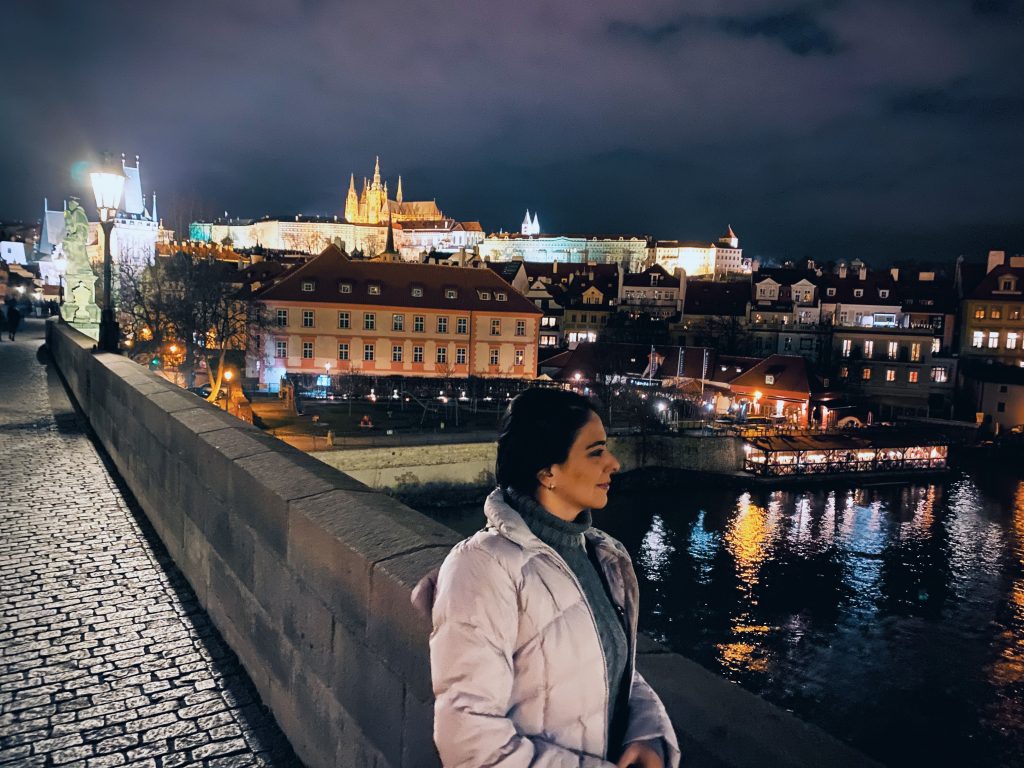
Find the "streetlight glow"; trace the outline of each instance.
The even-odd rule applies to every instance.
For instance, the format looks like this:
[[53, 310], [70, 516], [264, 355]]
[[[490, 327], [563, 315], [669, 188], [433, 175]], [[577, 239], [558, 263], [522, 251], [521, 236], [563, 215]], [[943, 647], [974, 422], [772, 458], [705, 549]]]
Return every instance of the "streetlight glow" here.
[[112, 219], [119, 207], [125, 180], [124, 174], [111, 168], [104, 168], [103, 170], [91, 172], [90, 176], [97, 207], [100, 213], [101, 221]]
[[111, 293], [111, 236], [124, 185], [125, 177], [121, 168], [106, 161], [99, 169], [90, 173], [92, 184], [104, 237], [103, 254], [103, 271], [104, 305], [101, 312], [98, 349], [104, 352], [117, 354], [120, 334], [114, 311]]

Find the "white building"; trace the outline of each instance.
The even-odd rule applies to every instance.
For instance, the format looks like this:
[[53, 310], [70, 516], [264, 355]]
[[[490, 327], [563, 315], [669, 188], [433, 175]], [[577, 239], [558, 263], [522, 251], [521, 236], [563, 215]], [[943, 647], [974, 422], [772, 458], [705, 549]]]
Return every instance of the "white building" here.
[[649, 262], [660, 265], [670, 272], [681, 268], [690, 276], [699, 276], [751, 272], [749, 260], [744, 260], [737, 236], [729, 225], [725, 235], [716, 242], [667, 240], [654, 242], [650, 247]]
[[647, 256], [647, 237], [632, 235], [566, 235], [544, 234], [525, 235], [521, 233], [490, 234], [480, 244], [481, 257], [489, 261], [512, 261], [576, 263], [616, 264], [633, 271], [642, 270]]

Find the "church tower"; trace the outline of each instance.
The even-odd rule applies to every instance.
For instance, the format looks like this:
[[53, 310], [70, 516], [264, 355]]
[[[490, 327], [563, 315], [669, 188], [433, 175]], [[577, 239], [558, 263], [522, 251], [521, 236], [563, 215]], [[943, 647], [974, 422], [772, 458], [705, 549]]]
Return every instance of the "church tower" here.
[[350, 184], [346, 198], [344, 213], [345, 219], [350, 223], [355, 222], [359, 215], [359, 203], [354, 184], [354, 174], [350, 175]]
[[402, 180], [401, 175], [399, 175], [396, 196], [395, 201], [400, 204], [403, 202], [403, 197]]
[[385, 203], [384, 192], [381, 181], [379, 162], [379, 155], [375, 160], [375, 166], [373, 178], [366, 196], [366, 222], [372, 224], [377, 224], [381, 222], [381, 212]]

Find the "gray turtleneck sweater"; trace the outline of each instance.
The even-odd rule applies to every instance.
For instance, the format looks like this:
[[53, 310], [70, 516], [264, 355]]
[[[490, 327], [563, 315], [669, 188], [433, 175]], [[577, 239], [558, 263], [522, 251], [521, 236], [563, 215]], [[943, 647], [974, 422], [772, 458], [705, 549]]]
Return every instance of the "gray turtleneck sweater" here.
[[613, 740], [620, 740], [624, 730], [627, 705], [619, 700], [629, 652], [627, 635], [621, 618], [609, 595], [603, 578], [588, 554], [583, 533], [592, 525], [591, 511], [585, 510], [573, 521], [565, 521], [549, 513], [533, 498], [505, 488], [505, 500], [520, 514], [532, 533], [558, 553], [577, 577], [595, 619], [604, 655], [609, 687], [609, 752], [621, 749], [621, 743], [613, 745]]

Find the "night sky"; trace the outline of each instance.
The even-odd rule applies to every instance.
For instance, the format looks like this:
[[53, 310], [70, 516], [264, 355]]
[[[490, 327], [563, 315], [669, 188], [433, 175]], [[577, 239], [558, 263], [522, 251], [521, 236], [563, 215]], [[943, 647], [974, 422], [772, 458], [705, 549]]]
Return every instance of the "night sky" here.
[[320, 2], [313, 0], [52, 2], [19, 0], [4, 3], [0, 101], [0, 220], [39, 218], [44, 194], [55, 208], [66, 195], [87, 192], [71, 168], [105, 150], [142, 156], [144, 191], [156, 190], [165, 224], [180, 229], [190, 218], [304, 213], [341, 214], [350, 172], [370, 176], [375, 153], [392, 188], [400, 172], [407, 199], [436, 199], [446, 215], [480, 220], [487, 231], [518, 229], [525, 209], [538, 210], [545, 232], [637, 232], [663, 238], [714, 239], [731, 223], [748, 255], [771, 259], [861, 257], [877, 265], [907, 258], [950, 260], [961, 253], [976, 257], [993, 248], [1024, 252], [1024, 0], [839, 0], [801, 3], [776, 0], [629, 2], [610, 0], [483, 2]]

